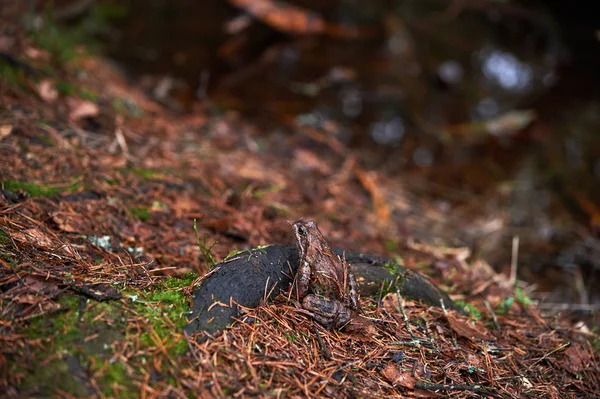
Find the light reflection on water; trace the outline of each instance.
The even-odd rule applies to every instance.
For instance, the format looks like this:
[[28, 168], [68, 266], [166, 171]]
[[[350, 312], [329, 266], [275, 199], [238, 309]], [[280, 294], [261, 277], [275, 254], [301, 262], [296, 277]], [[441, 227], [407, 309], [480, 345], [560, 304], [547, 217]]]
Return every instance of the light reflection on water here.
[[505, 90], [522, 91], [531, 87], [533, 78], [533, 72], [531, 67], [526, 63], [520, 61], [516, 56], [511, 53], [496, 49], [482, 51], [479, 56], [482, 61], [482, 70], [486, 77], [491, 81], [499, 85]]
[[399, 115], [388, 120], [381, 120], [373, 123], [370, 128], [370, 132], [373, 139], [380, 145], [396, 145], [400, 143], [405, 133], [405, 128], [403, 119]]

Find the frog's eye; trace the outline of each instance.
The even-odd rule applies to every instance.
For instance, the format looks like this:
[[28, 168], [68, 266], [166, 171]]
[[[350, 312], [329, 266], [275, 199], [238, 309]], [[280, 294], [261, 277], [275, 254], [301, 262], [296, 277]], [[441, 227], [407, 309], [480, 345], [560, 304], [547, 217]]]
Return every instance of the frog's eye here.
[[303, 236], [306, 236], [307, 235], [307, 231], [305, 227], [301, 225], [298, 228], [298, 233]]

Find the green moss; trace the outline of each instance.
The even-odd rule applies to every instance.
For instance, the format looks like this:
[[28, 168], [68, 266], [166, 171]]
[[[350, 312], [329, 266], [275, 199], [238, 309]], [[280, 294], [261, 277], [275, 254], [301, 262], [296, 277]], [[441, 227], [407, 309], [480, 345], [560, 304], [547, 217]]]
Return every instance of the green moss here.
[[383, 281], [380, 292], [380, 297], [383, 297], [389, 293], [394, 292], [396, 292], [397, 288], [402, 286], [400, 285], [397, 286], [398, 282], [398, 278], [397, 278], [393, 280], [387, 280], [387, 279]]
[[43, 135], [39, 135], [38, 138], [45, 146], [50, 147], [54, 147], [55, 145], [54, 141], [53, 140], [50, 136], [42, 134]]
[[72, 343], [76, 337], [78, 332], [77, 325], [77, 310], [80, 302], [80, 298], [75, 296], [62, 296], [58, 302], [64, 311], [59, 313], [54, 317], [50, 318], [44, 317], [38, 317], [31, 320], [28, 331], [28, 336], [34, 338], [46, 338], [50, 336], [56, 335], [56, 339], [53, 339], [52, 344], [58, 348], [63, 349], [67, 345]]
[[23, 70], [14, 66], [10, 64], [6, 61], [0, 58], [0, 80], [6, 82], [12, 87], [22, 89], [26, 86], [22, 83], [25, 79], [25, 74]]
[[59, 81], [54, 84], [54, 86], [59, 93], [68, 96], [72, 96], [76, 94], [76, 90], [75, 86], [71, 83], [64, 81]]
[[120, 183], [118, 179], [114, 178], [104, 178], [103, 180], [110, 186], [118, 186]]
[[385, 242], [385, 247], [387, 251], [393, 252], [398, 250], [398, 245], [395, 241], [389, 240]]
[[150, 220], [150, 210], [147, 208], [141, 207], [137, 207], [135, 208], [130, 208], [130, 210], [129, 210], [133, 217], [143, 222], [146, 222]]
[[109, 20], [123, 17], [128, 10], [122, 6], [111, 4], [95, 4], [89, 12], [76, 24], [65, 27], [58, 24], [52, 17], [51, 9], [47, 8], [42, 24], [30, 22], [29, 25], [31, 28], [28, 33], [38, 46], [48, 51], [59, 64], [63, 64], [78, 57], [80, 45], [85, 45], [87, 50], [91, 49], [96, 52], [101, 49], [100, 42], [95, 39], [95, 35], [107, 29]]
[[209, 269], [212, 269], [217, 263], [212, 253], [212, 248], [219, 242], [215, 241], [209, 245], [207, 242], [207, 236], [206, 232], [203, 236], [203, 240], [201, 242], [199, 235], [197, 227], [197, 222], [195, 218], [193, 222], [193, 227], [197, 244], [205, 260], [209, 265]]
[[[37, 390], [43, 394], [56, 393], [59, 389], [77, 396], [90, 394], [86, 389], [72, 374], [65, 356], [76, 354], [79, 350], [76, 345], [79, 335], [79, 330], [77, 326], [77, 309], [79, 302], [79, 298], [70, 296], [62, 296], [58, 302], [65, 311], [58, 314], [54, 317], [40, 317], [32, 319], [26, 331], [29, 339], [40, 339], [46, 349], [36, 349], [31, 355], [41, 361], [48, 358], [52, 359], [49, 364], [44, 367], [37, 367], [31, 370], [25, 370], [25, 378], [21, 386], [22, 390]], [[61, 357], [55, 357], [54, 354], [61, 354]]]
[[99, 97], [96, 93], [88, 89], [83, 88], [79, 87], [74, 84], [70, 82], [64, 81], [57, 81], [54, 86], [59, 93], [65, 96], [79, 96], [80, 98], [94, 102], [97, 102]]
[[141, 177], [145, 180], [151, 180], [161, 175], [161, 173], [157, 171], [149, 169], [139, 168], [134, 167], [129, 169], [129, 171]]
[[4, 188], [12, 191], [24, 190], [30, 197], [46, 196], [47, 197], [52, 196], [58, 193], [58, 189], [54, 188], [51, 188], [40, 185], [34, 183], [17, 181], [13, 180], [9, 180], [7, 181], [3, 181], [2, 184]]
[[[58, 301], [65, 310], [50, 317], [46, 316], [32, 319], [25, 333], [29, 339], [40, 339], [44, 348], [37, 347], [27, 356], [34, 356], [30, 363], [37, 364], [43, 362], [47, 359], [54, 359], [47, 366], [23, 371], [26, 377], [21, 388], [37, 390], [43, 397], [51, 397], [56, 395], [58, 389], [78, 397], [92, 395], [74, 376], [73, 364], [78, 368], [89, 371], [89, 375], [94, 375], [102, 391], [113, 396], [112, 389], [115, 382], [122, 388], [119, 397], [137, 397], [131, 376], [126, 374], [126, 369], [120, 362], [112, 362], [112, 343], [123, 340], [127, 311], [119, 302], [99, 302], [83, 299], [77, 296], [63, 296]], [[103, 373], [97, 373], [101, 368]], [[56, 353], [62, 356], [55, 357]]]
[[298, 337], [292, 332], [286, 332], [284, 333], [286, 338], [289, 342], [294, 343], [298, 340]]
[[[145, 291], [128, 289], [123, 292], [130, 295], [131, 301], [127, 300], [127, 305], [116, 301], [98, 302], [71, 295], [62, 296], [59, 301], [64, 311], [51, 315], [32, 319], [25, 332], [29, 339], [40, 339], [45, 349], [36, 346], [31, 355], [31, 362], [15, 362], [11, 372], [18, 372], [26, 375], [23, 387], [39, 392], [41, 396], [51, 397], [57, 394], [57, 388], [75, 396], [90, 396], [82, 382], [72, 377], [74, 371], [69, 369], [68, 364], [78, 363], [89, 375], [93, 375], [101, 391], [107, 396], [114, 396], [113, 387], [117, 387], [119, 397], [139, 397], [139, 390], [133, 382], [139, 381], [152, 365], [148, 356], [157, 346], [155, 340], [160, 340], [160, 346], [165, 347], [174, 359], [188, 350], [187, 342], [180, 333], [187, 321], [185, 317], [188, 311], [188, 301], [183, 292], [198, 276], [194, 273], [189, 273], [180, 278], [171, 277]], [[114, 342], [131, 342], [143, 356], [136, 355], [128, 358], [125, 365], [120, 358], [116, 362], [113, 356]], [[34, 370], [23, 370], [26, 364], [38, 364], [56, 355], [61, 354], [39, 373]], [[127, 329], [127, 318], [142, 320], [141, 331], [137, 328]], [[174, 383], [177, 376], [167, 373], [164, 378], [169, 379]]]
[[6, 232], [1, 229], [0, 230], [0, 247], [2, 247], [11, 244], [10, 237]]
[[78, 94], [80, 98], [96, 103], [99, 101], [99, 95], [93, 91], [85, 88], [78, 88], [77, 93]]
[[121, 388], [119, 391], [119, 397], [130, 398], [138, 397], [138, 394], [130, 376], [128, 376], [127, 371], [123, 364], [116, 362], [107, 361], [106, 364], [107, 367], [105, 373], [100, 378], [100, 384], [103, 394], [107, 397], [114, 397], [113, 386], [116, 383]]
[[165, 286], [170, 289], [184, 288], [188, 286], [198, 277], [197, 273], [191, 272], [187, 272], [183, 276], [179, 278], [175, 277], [169, 277], [165, 282]]
[[263, 198], [266, 194], [279, 192], [285, 189], [285, 185], [281, 184], [279, 185], [275, 185], [266, 187], [266, 188], [254, 190], [253, 195], [255, 198], [259, 199]]
[[383, 266], [388, 272], [394, 276], [398, 275], [401, 269], [402, 262], [402, 258], [399, 256], [394, 257], [394, 261], [390, 261], [386, 262]]
[[33, 183], [14, 180], [7, 180], [0, 182], [0, 185], [6, 189], [12, 191], [22, 190], [32, 197], [50, 197], [61, 192], [73, 192], [80, 188], [80, 184], [78, 182], [65, 185], [53, 187], [41, 185]]
[[64, 29], [58, 26], [55, 21], [49, 18], [50, 13], [48, 12], [46, 17], [43, 22], [42, 26], [37, 30], [33, 30], [29, 32], [32, 38], [38, 46], [48, 51], [58, 62], [63, 63], [70, 61], [76, 58], [77, 54], [76, 46], [83, 42], [82, 32], [78, 29]]
[[127, 99], [116, 98], [112, 100], [111, 104], [113, 108], [118, 114], [135, 117], [136, 118], [141, 118], [144, 114], [142, 110], [133, 102]]
[[467, 303], [463, 301], [455, 301], [455, 304], [462, 309], [474, 319], [476, 320], [480, 320], [482, 319], [482, 315], [480, 311], [474, 306], [471, 304]]
[[223, 262], [227, 261], [237, 256], [238, 255], [242, 254], [245, 252], [249, 252], [246, 250], [240, 250], [236, 248], [235, 247], [223, 260]]
[[518, 302], [522, 304], [524, 306], [530, 305], [534, 302], [523, 292], [522, 288], [516, 288], [515, 293], [516, 298]]
[[[153, 331], [158, 335], [164, 345], [172, 355], [180, 355], [186, 352], [188, 348], [187, 343], [181, 334], [173, 334], [173, 325], [177, 331], [182, 331], [187, 321], [185, 316], [188, 312], [188, 301], [181, 288], [188, 287], [197, 276], [196, 274], [188, 273], [182, 278], [170, 278], [160, 285], [149, 292], [140, 294], [141, 298], [135, 302], [136, 310], [145, 317]], [[146, 345], [152, 347], [156, 347], [151, 330], [143, 332], [140, 336], [140, 340]]]
[[41, 394], [41, 397], [51, 397], [57, 395], [60, 391], [67, 392], [73, 396], [78, 397], [88, 397], [92, 393], [82, 385], [72, 373], [67, 362], [65, 357], [56, 357], [42, 367], [35, 367], [27, 372], [20, 388], [23, 391], [36, 391]]
[[507, 297], [498, 307], [496, 311], [498, 314], [507, 315], [514, 302], [514, 297]]

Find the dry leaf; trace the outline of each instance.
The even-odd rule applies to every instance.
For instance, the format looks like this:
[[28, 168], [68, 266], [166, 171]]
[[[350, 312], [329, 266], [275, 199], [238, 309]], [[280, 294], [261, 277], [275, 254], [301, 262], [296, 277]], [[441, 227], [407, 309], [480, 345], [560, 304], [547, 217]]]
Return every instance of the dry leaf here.
[[13, 302], [21, 304], [29, 304], [27, 305], [35, 304], [46, 301], [50, 298], [44, 295], [34, 294], [21, 294], [17, 296], [14, 296], [12, 299]]
[[400, 309], [398, 301], [398, 295], [395, 293], [387, 293], [382, 300], [383, 306], [388, 312], [393, 313], [399, 313]]
[[55, 101], [58, 97], [59, 93], [55, 87], [54, 82], [50, 79], [43, 79], [37, 86], [37, 92], [41, 99], [46, 102], [51, 103]]
[[321, 159], [313, 152], [305, 150], [296, 150], [294, 153], [294, 162], [295, 166], [299, 169], [306, 170], [316, 170], [324, 175], [330, 175], [332, 171], [331, 167], [327, 163]]
[[72, 97], [67, 98], [67, 103], [70, 109], [69, 118], [72, 121], [76, 121], [84, 118], [88, 118], [97, 116], [99, 112], [99, 107], [93, 102]]
[[230, 0], [231, 4], [242, 9], [264, 23], [279, 31], [294, 34], [315, 34], [323, 32], [325, 28], [325, 21], [320, 15], [312, 11], [289, 4], [272, 0]]
[[403, 371], [399, 370], [397, 366], [393, 363], [389, 363], [381, 372], [384, 377], [394, 386], [401, 386], [408, 389], [413, 389], [416, 381], [416, 378], [412, 376], [410, 371]]
[[86, 233], [86, 224], [82, 221], [81, 217], [76, 215], [77, 214], [62, 212], [57, 212], [52, 215], [52, 219], [57, 225], [60, 229], [66, 232], [73, 233]]
[[565, 350], [564, 355], [565, 353], [567, 362], [564, 362], [564, 367], [568, 370], [573, 373], [580, 373], [584, 370], [593, 367], [594, 362], [590, 353], [579, 345], [576, 343], [571, 346]]
[[477, 321], [473, 325], [471, 320], [468, 317], [459, 315], [453, 311], [449, 311], [446, 316], [451, 328], [459, 335], [473, 341], [488, 340], [495, 340], [488, 332], [481, 322]]
[[4, 139], [6, 137], [12, 133], [13, 129], [13, 125], [4, 125], [0, 126], [0, 140]]
[[45, 248], [47, 249], [53, 247], [55, 245], [50, 237], [41, 231], [32, 227], [31, 229], [27, 229], [21, 232], [12, 232], [11, 237], [18, 241], [22, 243], [28, 243], [35, 246]]
[[437, 393], [433, 391], [422, 389], [417, 389], [412, 392], [412, 393], [414, 397], [419, 398], [436, 398], [443, 397], [442, 395]]
[[15, 43], [15, 38], [10, 36], [5, 35], [1, 35], [3, 36], [0, 36], [0, 51], [3, 52], [8, 52], [10, 49]]
[[27, 47], [24, 51], [25, 56], [30, 59], [33, 60], [37, 60], [44, 61], [48, 62], [50, 59], [50, 53], [44, 50], [41, 50], [37, 48], [33, 47]]
[[377, 181], [377, 175], [374, 171], [367, 172], [355, 165], [354, 172], [361, 185], [368, 191], [371, 196], [375, 212], [377, 222], [382, 226], [388, 226], [390, 223], [391, 211], [386, 201], [380, 186]]

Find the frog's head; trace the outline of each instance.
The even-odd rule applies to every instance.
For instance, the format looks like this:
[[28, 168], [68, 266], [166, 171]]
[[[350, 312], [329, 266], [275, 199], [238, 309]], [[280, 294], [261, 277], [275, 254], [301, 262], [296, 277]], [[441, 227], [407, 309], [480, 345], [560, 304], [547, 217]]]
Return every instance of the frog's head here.
[[297, 245], [300, 252], [300, 257], [303, 258], [307, 252], [308, 248], [313, 244], [315, 240], [319, 240], [322, 236], [319, 230], [315, 221], [309, 220], [311, 221], [298, 220], [292, 224]]

